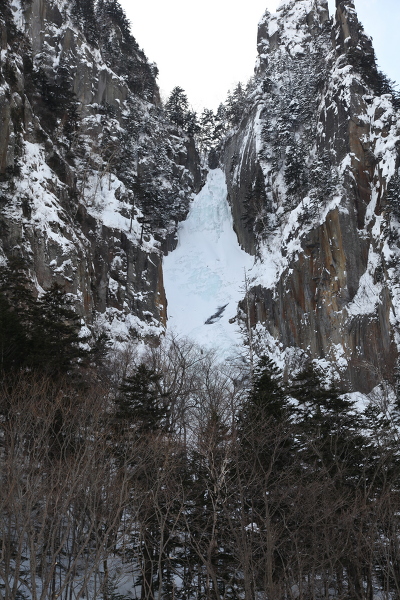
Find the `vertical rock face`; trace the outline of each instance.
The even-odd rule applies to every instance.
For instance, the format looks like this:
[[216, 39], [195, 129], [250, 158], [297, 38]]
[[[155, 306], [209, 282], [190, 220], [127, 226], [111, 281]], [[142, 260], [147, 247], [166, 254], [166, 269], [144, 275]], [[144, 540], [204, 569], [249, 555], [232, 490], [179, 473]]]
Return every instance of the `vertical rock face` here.
[[256, 77], [241, 124], [225, 144], [224, 159], [232, 210], [239, 241], [246, 250], [256, 256], [252, 274], [253, 285], [243, 309], [250, 305], [252, 325], [263, 324], [264, 338], [287, 354], [293, 356], [293, 349], [335, 366], [344, 388], [368, 391], [383, 378], [390, 378], [397, 358], [398, 257], [398, 216], [397, 212], [399, 124], [396, 99], [391, 92], [388, 80], [377, 70], [371, 41], [365, 34], [350, 0], [337, 1], [335, 20], [329, 19], [327, 2], [323, 0], [289, 0], [282, 3], [276, 15], [265, 14], [259, 26]]
[[[258, 61], [241, 122], [225, 142], [222, 153], [236, 233], [243, 248], [254, 256], [255, 264], [248, 276], [251, 286], [241, 310], [248, 311], [263, 347], [267, 344], [289, 360], [301, 354], [319, 360], [336, 370], [344, 388], [368, 391], [383, 378], [390, 379], [398, 356], [399, 261], [400, 185], [398, 149], [400, 144], [399, 101], [386, 78], [378, 71], [371, 41], [364, 33], [351, 0], [337, 0], [335, 17], [330, 19], [326, 0], [285, 0], [274, 16], [266, 11], [258, 30]], [[160, 103], [155, 66], [150, 64], [129, 31], [125, 16], [105, 1], [94, 3], [60, 0], [3, 0], [0, 5], [0, 219], [1, 261], [13, 255], [23, 256], [39, 293], [54, 281], [65, 285], [87, 323], [111, 330], [114, 338], [158, 336], [167, 318], [162, 273], [162, 254], [174, 249], [177, 223], [186, 216], [190, 199], [202, 186], [202, 174], [193, 140], [167, 121]]]
[[2, 0], [0, 8], [0, 215], [2, 260], [16, 253], [25, 259], [38, 289], [47, 288], [56, 280], [75, 296], [77, 308], [88, 323], [98, 323], [114, 332], [115, 337], [153, 335], [166, 320], [166, 303], [161, 270], [162, 251], [173, 247], [177, 222], [185, 217], [190, 199], [201, 186], [201, 172], [193, 140], [169, 124], [160, 105], [155, 66], [150, 64], [128, 30], [125, 15], [109, 9], [107, 2], [98, 2], [96, 15], [79, 13], [80, 2], [63, 0]]

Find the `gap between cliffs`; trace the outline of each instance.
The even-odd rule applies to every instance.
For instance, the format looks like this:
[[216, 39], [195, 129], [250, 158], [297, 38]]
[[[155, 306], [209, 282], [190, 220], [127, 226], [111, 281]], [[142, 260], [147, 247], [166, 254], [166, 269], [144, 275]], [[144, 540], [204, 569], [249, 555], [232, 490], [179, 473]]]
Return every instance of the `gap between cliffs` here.
[[206, 182], [200, 193], [195, 196], [186, 220], [178, 226], [178, 247], [164, 258], [164, 283], [168, 305], [168, 328], [179, 336], [188, 337], [205, 348], [217, 350], [220, 359], [226, 359], [237, 355], [243, 342], [236, 320], [238, 302], [244, 297], [244, 273], [253, 266], [254, 258], [241, 249], [234, 231], [231, 210], [227, 200], [227, 190], [225, 176], [221, 168], [209, 172]]

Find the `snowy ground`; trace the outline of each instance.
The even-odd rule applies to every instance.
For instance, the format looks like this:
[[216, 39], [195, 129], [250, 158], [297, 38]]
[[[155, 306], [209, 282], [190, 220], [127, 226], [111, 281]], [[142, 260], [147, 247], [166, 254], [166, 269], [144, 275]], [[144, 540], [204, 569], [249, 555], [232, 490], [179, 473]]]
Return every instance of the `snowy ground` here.
[[179, 335], [187, 336], [206, 348], [217, 350], [220, 357], [224, 359], [237, 355], [237, 347], [243, 343], [237, 324], [228, 322], [236, 316], [238, 301], [244, 297], [244, 273], [253, 266], [254, 258], [241, 249], [233, 229], [233, 222], [229, 205], [227, 201], [227, 192], [224, 173], [220, 169], [210, 171], [205, 185], [199, 194], [195, 197], [186, 221], [182, 223], [178, 231], [178, 244], [177, 249], [164, 258], [164, 281], [168, 304], [168, 327]]

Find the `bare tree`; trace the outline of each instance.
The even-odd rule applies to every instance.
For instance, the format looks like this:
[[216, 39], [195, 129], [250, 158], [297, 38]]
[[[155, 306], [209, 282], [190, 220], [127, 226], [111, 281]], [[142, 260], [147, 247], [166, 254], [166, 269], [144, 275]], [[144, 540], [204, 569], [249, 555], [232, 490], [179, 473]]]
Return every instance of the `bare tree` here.
[[[22, 593], [28, 593], [33, 600], [43, 600], [50, 597], [78, 598], [86, 594], [88, 587], [94, 585], [94, 576], [110, 552], [109, 541], [111, 537], [116, 545], [121, 512], [127, 507], [129, 486], [127, 476], [121, 476], [121, 468], [110, 460], [104, 419], [105, 411], [103, 390], [95, 390], [81, 394], [66, 386], [53, 385], [47, 379], [23, 375], [9, 390], [3, 386], [1, 398], [3, 410], [7, 409], [7, 419], [3, 421], [1, 457], [3, 479], [0, 493], [1, 543], [0, 575], [5, 587], [5, 600], [12, 600]], [[103, 591], [100, 585], [96, 593]]]

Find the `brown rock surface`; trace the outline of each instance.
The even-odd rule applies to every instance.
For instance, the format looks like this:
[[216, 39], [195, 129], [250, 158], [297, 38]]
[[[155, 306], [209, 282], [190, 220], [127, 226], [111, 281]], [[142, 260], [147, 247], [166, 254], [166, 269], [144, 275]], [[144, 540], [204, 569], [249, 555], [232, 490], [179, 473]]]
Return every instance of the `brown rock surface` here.
[[[259, 86], [252, 95], [238, 130], [225, 144], [225, 168], [236, 231], [242, 247], [259, 257], [260, 268], [279, 254], [281, 263], [286, 264], [269, 287], [257, 284], [256, 276], [247, 302], [241, 304], [243, 312], [250, 305], [252, 327], [261, 323], [280, 348], [298, 348], [309, 357], [329, 361], [338, 372], [342, 387], [368, 392], [383, 378], [392, 379], [397, 356], [391, 287], [383, 253], [386, 241], [382, 232], [383, 206], [387, 183], [398, 160], [394, 142], [400, 138], [389, 95], [379, 97], [371, 86], [373, 74], [365, 74], [357, 61], [359, 56], [373, 56], [371, 41], [364, 34], [351, 1], [337, 1], [336, 19], [330, 32], [327, 24], [327, 2], [315, 0], [312, 15], [301, 8], [309, 5], [299, 0], [286, 3], [276, 18], [266, 13], [260, 25], [258, 40], [259, 59], [256, 80]], [[259, 233], [243, 224], [249, 206], [248, 195], [260, 167], [263, 172], [270, 213], [271, 230]], [[292, 120], [293, 102], [301, 102], [296, 95], [296, 78], [299, 71], [317, 85], [315, 98], [310, 100], [308, 115]], [[303, 188], [293, 194], [289, 190], [289, 148], [303, 147], [303, 169], [308, 179]], [[328, 163], [331, 183], [322, 188], [320, 171], [315, 171], [315, 156]], [[285, 32], [294, 22], [298, 37], [302, 36], [304, 52], [294, 47]], [[285, 118], [287, 125], [286, 133], [279, 133]], [[281, 140], [289, 139], [285, 155]], [[379, 271], [379, 282], [373, 275]], [[315, 67], [321, 57], [320, 67]]]

